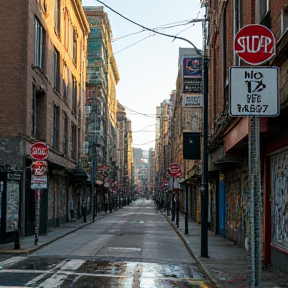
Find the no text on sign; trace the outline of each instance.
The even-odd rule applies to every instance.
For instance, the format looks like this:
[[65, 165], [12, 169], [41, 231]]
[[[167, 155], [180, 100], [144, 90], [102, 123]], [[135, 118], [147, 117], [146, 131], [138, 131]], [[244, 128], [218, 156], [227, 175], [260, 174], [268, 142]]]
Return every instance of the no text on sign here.
[[264, 116], [269, 117], [277, 116], [280, 112], [278, 81], [278, 67], [246, 67], [243, 66], [239, 67], [230, 67], [229, 76], [229, 83], [230, 89], [229, 93], [230, 101], [230, 116]]
[[42, 142], [35, 142], [30, 148], [30, 156], [35, 159], [38, 160], [43, 160], [47, 159], [49, 152], [48, 148], [46, 144]]
[[270, 59], [275, 53], [276, 49], [275, 38], [271, 30], [266, 27], [262, 25], [256, 24], [251, 24], [245, 26], [239, 30], [235, 36], [234, 45], [234, 50], [237, 55], [247, 63], [253, 65], [258, 65], [263, 63]]

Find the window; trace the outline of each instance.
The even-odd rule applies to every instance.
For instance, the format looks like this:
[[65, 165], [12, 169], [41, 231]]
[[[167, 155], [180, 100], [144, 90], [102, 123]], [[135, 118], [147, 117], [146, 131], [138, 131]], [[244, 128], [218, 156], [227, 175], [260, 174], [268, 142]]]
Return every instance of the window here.
[[72, 51], [72, 58], [75, 65], [76, 67], [77, 63], [77, 33], [75, 27], [73, 30], [73, 36]]
[[36, 136], [36, 88], [33, 84], [33, 89], [32, 106], [31, 116], [32, 124], [31, 135], [34, 139]]
[[35, 57], [34, 62], [35, 60], [35, 66], [39, 67], [42, 70], [44, 70], [44, 61], [45, 43], [45, 31], [43, 27], [37, 18], [35, 18]]
[[53, 106], [53, 131], [52, 144], [53, 148], [59, 148], [58, 145], [58, 128], [59, 108], [60, 107], [55, 104]]
[[60, 10], [61, 12], [60, 7], [60, 0], [55, 0], [54, 7], [54, 29], [55, 33], [59, 38], [60, 36], [60, 17], [61, 15]]
[[60, 55], [59, 53], [55, 48], [54, 53], [54, 87], [59, 93], [60, 91]]
[[63, 69], [63, 95], [64, 99], [68, 100], [68, 90], [69, 74], [68, 72], [69, 70], [66, 64], [64, 64]]
[[68, 153], [68, 117], [66, 112], [63, 112], [63, 152], [66, 156]]
[[72, 111], [76, 116], [76, 105], [77, 101], [76, 103], [77, 99], [77, 84], [76, 79], [73, 75], [72, 78], [73, 76], [72, 91]]
[[263, 0], [259, 1], [260, 5], [259, 3], [260, 6], [259, 9], [260, 7], [259, 11], [260, 13], [260, 21], [264, 18], [269, 11], [270, 9], [269, 4], [270, 0]]
[[77, 133], [76, 125], [73, 123], [72, 122], [71, 129], [71, 155], [72, 159], [76, 160], [76, 153], [77, 155], [76, 151], [77, 137], [76, 133]]
[[288, 27], [288, 8], [285, 7], [281, 12], [281, 35], [286, 32], [286, 31]]

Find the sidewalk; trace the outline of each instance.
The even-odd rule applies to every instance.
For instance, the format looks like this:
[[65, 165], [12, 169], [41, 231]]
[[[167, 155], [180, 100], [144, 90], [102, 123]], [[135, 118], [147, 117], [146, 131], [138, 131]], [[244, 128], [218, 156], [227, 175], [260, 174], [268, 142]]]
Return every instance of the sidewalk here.
[[[47, 235], [40, 235], [38, 245], [34, 245], [35, 236], [30, 236], [23, 238], [25, 239], [20, 238], [20, 249], [14, 250], [14, 242], [9, 243], [0, 245], [0, 253], [13, 254], [28, 254], [39, 249], [44, 246], [55, 241], [76, 230], [84, 226], [92, 223], [92, 215], [87, 215], [86, 222], [83, 222], [83, 217], [80, 218], [73, 222], [69, 222], [61, 223], [59, 227], [48, 228]], [[106, 212], [102, 211], [93, 219], [96, 221], [110, 214], [109, 212], [105, 213]]]
[[[180, 214], [179, 219], [179, 228], [177, 228], [176, 224], [170, 220], [170, 217], [166, 217], [181, 239], [189, 252], [196, 261], [199, 267], [209, 280], [210, 280], [219, 288], [250, 288], [249, 282], [250, 272], [248, 266], [248, 261], [246, 251], [236, 245], [231, 241], [219, 235], [215, 235], [210, 231], [208, 231], [208, 258], [201, 258], [201, 226], [190, 219], [188, 221], [188, 234], [185, 235], [185, 215]], [[283, 275], [271, 267], [262, 269], [260, 287], [263, 288], [288, 288], [288, 275]]]

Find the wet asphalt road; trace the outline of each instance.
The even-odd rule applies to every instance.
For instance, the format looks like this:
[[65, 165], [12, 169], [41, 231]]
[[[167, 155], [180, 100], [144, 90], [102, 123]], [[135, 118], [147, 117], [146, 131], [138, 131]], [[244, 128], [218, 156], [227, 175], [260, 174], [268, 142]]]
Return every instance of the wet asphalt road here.
[[58, 240], [36, 251], [32, 254], [8, 258], [0, 263], [0, 287], [59, 287], [63, 288], [70, 287], [122, 288], [203, 287], [214, 287], [203, 276], [197, 267], [194, 260], [188, 252], [178, 236], [164, 217], [154, 206], [151, 200], [140, 200], [135, 203], [117, 211]]

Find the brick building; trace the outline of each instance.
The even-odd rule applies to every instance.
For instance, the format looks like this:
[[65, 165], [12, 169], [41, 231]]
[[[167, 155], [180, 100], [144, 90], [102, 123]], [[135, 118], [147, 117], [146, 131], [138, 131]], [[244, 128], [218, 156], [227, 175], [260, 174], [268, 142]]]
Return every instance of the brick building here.
[[207, 7], [209, 14], [210, 25], [208, 49], [210, 58], [209, 79], [209, 160], [210, 181], [209, 198], [211, 221], [211, 226], [215, 233], [219, 233], [235, 242], [238, 246], [249, 248], [250, 225], [253, 220], [249, 212], [251, 203], [250, 193], [249, 172], [251, 168], [249, 164], [249, 144], [250, 126], [249, 117], [232, 117], [229, 113], [229, 67], [234, 66], [249, 66], [233, 52], [233, 40], [237, 32], [244, 26], [250, 24], [261, 24], [272, 30], [276, 40], [276, 51], [275, 56], [261, 65], [279, 67], [280, 114], [276, 117], [259, 117], [260, 144], [261, 190], [261, 198], [259, 202], [261, 206], [261, 228], [260, 239], [262, 262], [271, 263], [277, 268], [288, 274], [288, 253], [288, 211], [287, 207], [288, 195], [287, 185], [288, 149], [288, 137], [286, 121], [287, 105], [287, 51], [288, 27], [287, 0], [271, 1], [217, 1], [212, 0]]
[[[2, 42], [0, 49], [0, 90], [1, 104], [0, 139], [0, 159], [2, 170], [7, 171], [20, 171], [22, 180], [17, 200], [18, 191], [13, 190], [1, 191], [4, 200], [9, 198], [16, 205], [20, 204], [20, 217], [15, 222], [19, 221], [19, 227], [22, 236], [34, 234], [35, 213], [34, 192], [31, 188], [31, 172], [29, 168], [33, 161], [30, 156], [30, 145], [38, 141], [45, 142], [49, 149], [47, 177], [48, 181], [47, 189], [41, 189], [41, 204], [40, 233], [46, 231], [48, 226], [54, 226], [81, 214], [81, 204], [86, 203], [89, 209], [89, 198], [86, 194], [82, 181], [85, 177], [77, 168], [82, 151], [81, 149], [84, 138], [84, 102], [86, 78], [86, 54], [89, 26], [79, 0], [59, 1], [36, 0], [28, 1], [15, 1], [1, 1], [0, 6], [2, 24], [0, 31]], [[7, 235], [9, 207], [2, 201], [2, 213], [1, 238]], [[78, 176], [83, 176], [78, 183], [73, 182]]]

